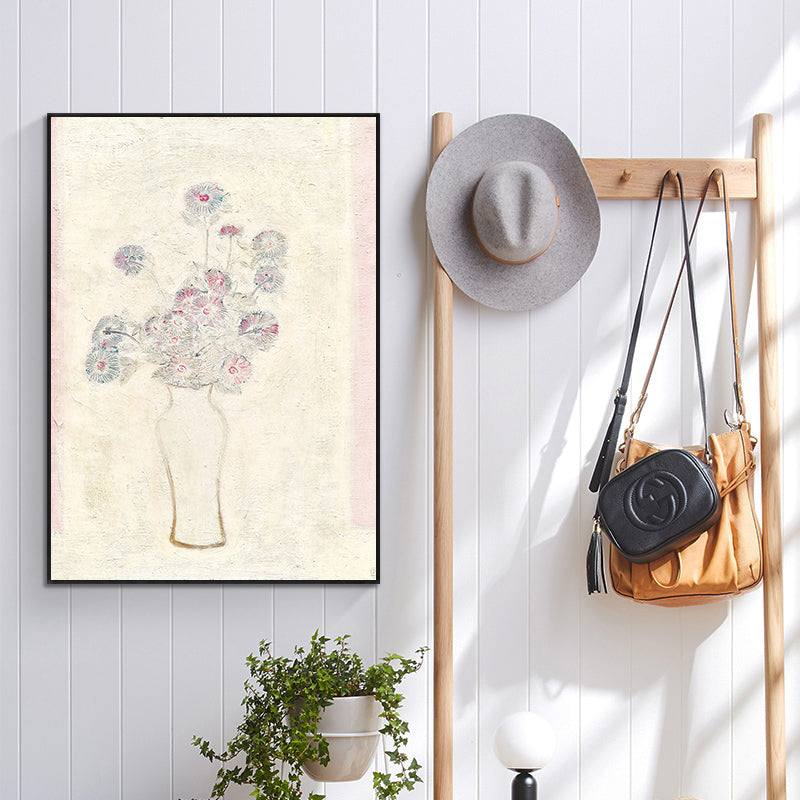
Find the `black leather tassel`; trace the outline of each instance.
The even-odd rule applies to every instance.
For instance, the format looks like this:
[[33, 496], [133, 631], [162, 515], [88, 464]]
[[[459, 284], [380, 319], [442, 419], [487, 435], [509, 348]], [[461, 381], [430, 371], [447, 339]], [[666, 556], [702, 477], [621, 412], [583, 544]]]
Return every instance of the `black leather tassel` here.
[[586, 560], [588, 593], [607, 593], [607, 587], [605, 575], [603, 544], [599, 521], [595, 519], [594, 525]]

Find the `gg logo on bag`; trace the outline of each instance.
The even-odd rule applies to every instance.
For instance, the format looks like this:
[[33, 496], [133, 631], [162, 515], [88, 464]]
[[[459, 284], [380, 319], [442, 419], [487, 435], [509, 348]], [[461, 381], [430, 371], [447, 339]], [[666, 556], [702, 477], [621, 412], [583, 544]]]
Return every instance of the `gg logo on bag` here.
[[644, 530], [658, 530], [668, 525], [685, 511], [687, 499], [685, 487], [674, 476], [665, 471], [656, 471], [643, 476], [629, 487], [626, 493], [624, 506], [625, 512], [632, 524]]

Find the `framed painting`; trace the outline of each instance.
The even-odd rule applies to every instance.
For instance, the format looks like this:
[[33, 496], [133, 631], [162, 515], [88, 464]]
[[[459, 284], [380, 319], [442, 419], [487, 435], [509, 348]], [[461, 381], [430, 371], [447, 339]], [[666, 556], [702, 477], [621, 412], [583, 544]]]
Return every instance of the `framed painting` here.
[[378, 115], [101, 115], [49, 114], [50, 416], [49, 581], [205, 581], [378, 582]]

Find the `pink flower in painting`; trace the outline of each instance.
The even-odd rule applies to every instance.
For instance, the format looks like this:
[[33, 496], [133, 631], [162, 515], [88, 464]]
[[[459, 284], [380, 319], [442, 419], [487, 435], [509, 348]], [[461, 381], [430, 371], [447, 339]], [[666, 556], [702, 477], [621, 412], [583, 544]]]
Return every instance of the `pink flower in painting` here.
[[245, 382], [251, 377], [252, 371], [252, 365], [243, 355], [232, 355], [225, 358], [221, 367], [221, 376], [218, 381], [226, 388], [233, 390]]
[[186, 190], [184, 198], [185, 200], [187, 213], [203, 221], [209, 222], [219, 211], [226, 195], [218, 185], [211, 183], [202, 183], [193, 186]]
[[171, 312], [166, 314], [152, 316], [145, 323], [143, 328], [145, 339], [150, 346], [159, 351], [170, 352], [177, 350], [187, 349], [195, 337], [196, 333], [196, 326], [191, 318], [178, 313]]
[[264, 256], [271, 258], [275, 258], [284, 255], [287, 251], [287, 242], [286, 237], [282, 233], [272, 230], [267, 230], [260, 233], [255, 236], [252, 241], [253, 247], [256, 252]]
[[208, 325], [218, 325], [225, 319], [226, 313], [221, 296], [212, 294], [208, 292], [201, 292], [194, 299], [194, 303], [192, 311], [192, 315], [197, 324]]
[[137, 274], [142, 270], [146, 258], [146, 254], [143, 248], [138, 245], [125, 245], [117, 250], [113, 258], [114, 266], [121, 270], [126, 275], [133, 275]]
[[230, 292], [231, 286], [231, 280], [229, 275], [217, 269], [210, 269], [204, 274], [210, 291], [213, 295], [224, 295]]
[[241, 319], [239, 327], [239, 336], [245, 336], [261, 350], [268, 350], [278, 336], [279, 328], [277, 319], [270, 312], [260, 311], [247, 315]]
[[186, 354], [179, 353], [172, 356], [170, 360], [164, 368], [164, 376], [167, 383], [176, 386], [183, 387], [192, 386], [197, 376], [197, 367], [194, 358]]
[[221, 227], [219, 231], [219, 236], [223, 237], [226, 236], [230, 237], [237, 236], [241, 235], [241, 229], [235, 225], [229, 224]]
[[188, 286], [177, 292], [173, 304], [172, 310], [174, 313], [191, 315], [194, 311], [198, 299], [204, 293], [192, 286]]

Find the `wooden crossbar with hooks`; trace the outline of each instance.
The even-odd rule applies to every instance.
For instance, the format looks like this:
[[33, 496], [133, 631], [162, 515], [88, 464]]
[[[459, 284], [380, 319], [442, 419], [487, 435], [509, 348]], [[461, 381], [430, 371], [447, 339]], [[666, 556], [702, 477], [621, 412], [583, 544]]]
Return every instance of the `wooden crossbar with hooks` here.
[[[687, 199], [700, 199], [709, 174], [716, 169], [722, 170], [725, 174], [729, 197], [741, 199], [753, 199], [757, 198], [756, 159], [610, 159], [588, 158], [583, 160], [599, 199], [644, 199], [657, 197], [661, 180], [665, 172], [679, 169], [684, 183], [684, 194]], [[671, 184], [665, 189], [665, 197], [677, 197], [676, 187]]]
[[[785, 710], [780, 427], [775, 237], [771, 114], [759, 114], [753, 118], [753, 159], [584, 159], [586, 167], [599, 199], [656, 199], [662, 178], [667, 170], [680, 170], [687, 198], [699, 198], [709, 174], [716, 169], [724, 170], [730, 198], [755, 200], [757, 237], [757, 272], [762, 505], [766, 727], [766, 766], [767, 800], [786, 800]], [[452, 627], [453, 605], [452, 554], [453, 550], [452, 327], [452, 283], [434, 254], [434, 706], [434, 800], [452, 800], [453, 676]], [[440, 112], [433, 117], [433, 162], [452, 138], [452, 114]]]

